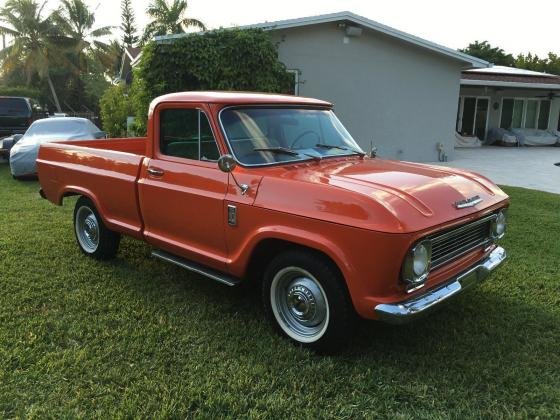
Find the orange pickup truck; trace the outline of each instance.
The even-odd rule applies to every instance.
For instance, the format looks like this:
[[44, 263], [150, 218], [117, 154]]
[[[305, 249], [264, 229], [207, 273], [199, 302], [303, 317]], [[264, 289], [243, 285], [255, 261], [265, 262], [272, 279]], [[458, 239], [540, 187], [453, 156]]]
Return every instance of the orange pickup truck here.
[[331, 349], [345, 342], [356, 316], [400, 324], [427, 312], [485, 278], [506, 258], [506, 251], [497, 244], [505, 232], [508, 196], [489, 180], [477, 174], [441, 167], [378, 159], [366, 156], [332, 111], [331, 103], [313, 99], [278, 95], [216, 92], [190, 92], [165, 95], [154, 100], [149, 108], [148, 137], [42, 144], [37, 161], [42, 196], [59, 206], [65, 196], [79, 196], [73, 213], [77, 243], [85, 254], [101, 260], [115, 257], [121, 234], [142, 240], [154, 247], [153, 256], [232, 287], [246, 280], [261, 288], [265, 314], [281, 333], [302, 345], [318, 349]]

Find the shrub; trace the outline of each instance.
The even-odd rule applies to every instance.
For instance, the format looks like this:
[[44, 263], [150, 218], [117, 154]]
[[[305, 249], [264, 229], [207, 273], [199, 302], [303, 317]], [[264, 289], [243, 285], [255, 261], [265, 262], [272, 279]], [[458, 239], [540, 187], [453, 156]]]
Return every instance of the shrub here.
[[285, 67], [278, 59], [277, 49], [271, 40], [269, 34], [260, 29], [221, 29], [200, 34], [192, 34], [164, 43], [151, 42], [144, 47], [141, 61], [134, 73], [134, 80], [131, 92], [133, 106], [139, 131], [145, 131], [148, 107], [151, 100], [163, 94], [180, 91], [214, 90], [251, 91], [285, 93], [290, 92], [293, 86], [293, 76], [286, 71]]
[[112, 86], [105, 91], [100, 100], [100, 111], [103, 129], [107, 133], [109, 137], [125, 137], [127, 134], [127, 117], [133, 115], [132, 110], [131, 101], [127, 91], [127, 87], [123, 84]]
[[39, 100], [41, 96], [39, 90], [30, 87], [22, 86], [4, 86], [0, 85], [0, 96], [13, 96], [31, 98]]

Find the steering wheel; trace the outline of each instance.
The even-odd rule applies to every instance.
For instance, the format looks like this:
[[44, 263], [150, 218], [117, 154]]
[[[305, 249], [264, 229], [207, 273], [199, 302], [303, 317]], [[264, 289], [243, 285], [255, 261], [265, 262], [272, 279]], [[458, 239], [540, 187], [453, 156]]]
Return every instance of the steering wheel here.
[[313, 130], [306, 130], [299, 134], [292, 142], [290, 146], [290, 148], [292, 148], [293, 149], [296, 144], [304, 137], [311, 134], [315, 135], [317, 139], [316, 143], [320, 143], [320, 141], [321, 139], [319, 134]]

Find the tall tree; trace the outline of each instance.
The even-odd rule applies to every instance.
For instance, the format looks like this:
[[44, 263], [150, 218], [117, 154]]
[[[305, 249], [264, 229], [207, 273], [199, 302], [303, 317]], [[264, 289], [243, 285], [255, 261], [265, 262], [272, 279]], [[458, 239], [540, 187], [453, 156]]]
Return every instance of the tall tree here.
[[131, 47], [138, 42], [138, 37], [136, 34], [137, 30], [135, 24], [135, 18], [134, 13], [132, 9], [130, 0], [122, 0], [121, 7], [121, 29], [123, 33], [122, 41], [125, 47]]
[[186, 32], [189, 27], [194, 27], [202, 30], [206, 29], [205, 25], [199, 20], [185, 17], [187, 6], [187, 0], [172, 0], [172, 4], [168, 4], [166, 0], [153, 0], [149, 5], [146, 12], [152, 20], [146, 25], [142, 39], [143, 43], [148, 42], [153, 36]]
[[98, 50], [95, 58], [97, 62], [103, 69], [103, 73], [112, 79], [119, 74], [123, 53], [124, 53], [122, 45], [118, 40], [112, 39], [106, 47], [102, 47]]
[[470, 43], [466, 48], [458, 50], [460, 51], [473, 56], [490, 62], [496, 65], [515, 67], [515, 58], [510, 54], [506, 54], [504, 50], [498, 47], [494, 47], [487, 41], [475, 41], [474, 43]]
[[540, 58], [538, 55], [529, 53], [525, 54], [520, 54], [516, 57], [515, 64], [516, 62], [516, 67], [535, 71], [544, 72], [557, 75], [560, 75], [560, 56], [551, 52], [549, 52], [546, 58]]
[[61, 111], [59, 100], [51, 76], [51, 69], [54, 62], [60, 63], [64, 58], [60, 53], [60, 48], [55, 46], [61, 39], [53, 20], [54, 15], [50, 14], [46, 17], [42, 17], [46, 2], [40, 4], [35, 0], [8, 0], [5, 5], [0, 11], [0, 20], [3, 24], [0, 28], [0, 33], [12, 36], [14, 41], [8, 46], [0, 51], [0, 65], [3, 73], [7, 73], [20, 66], [24, 69], [28, 85], [34, 74], [38, 74], [40, 78], [47, 81], [55, 105], [58, 111]]
[[54, 15], [57, 25], [66, 36], [73, 41], [73, 53], [76, 55], [78, 71], [87, 72], [88, 66], [88, 54], [96, 55], [100, 49], [107, 48], [107, 43], [100, 41], [104, 37], [111, 34], [113, 27], [109, 26], [100, 27], [94, 29], [95, 19], [94, 13], [90, 10], [83, 0], [61, 0], [61, 5]]

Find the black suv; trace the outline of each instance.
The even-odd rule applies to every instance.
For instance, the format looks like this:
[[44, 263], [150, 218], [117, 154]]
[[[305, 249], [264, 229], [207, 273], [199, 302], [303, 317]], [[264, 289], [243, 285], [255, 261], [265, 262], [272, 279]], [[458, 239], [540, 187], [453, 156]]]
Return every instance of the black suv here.
[[0, 137], [1, 137], [13, 134], [23, 134], [34, 120], [45, 117], [45, 114], [37, 103], [32, 99], [21, 97], [12, 97], [0, 96]]

